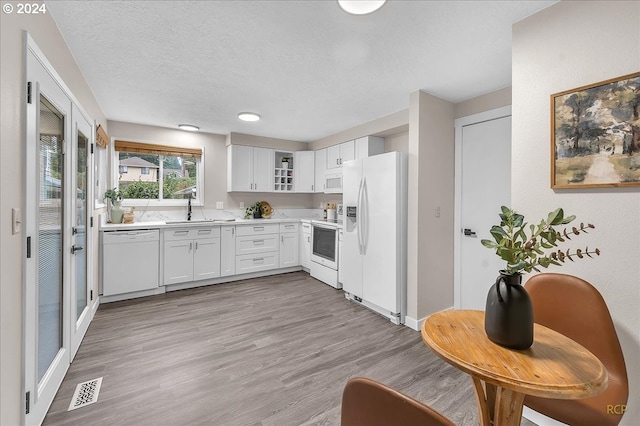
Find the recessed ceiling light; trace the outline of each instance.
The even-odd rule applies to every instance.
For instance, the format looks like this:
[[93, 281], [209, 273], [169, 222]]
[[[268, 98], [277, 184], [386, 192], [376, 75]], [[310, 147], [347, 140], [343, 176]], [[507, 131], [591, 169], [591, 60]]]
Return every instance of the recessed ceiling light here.
[[377, 10], [382, 7], [386, 0], [370, 0], [372, 1], [364, 0], [338, 0], [340, 7], [345, 11], [351, 14], [358, 15], [363, 15], [371, 13]]
[[181, 124], [177, 127], [183, 130], [194, 132], [195, 132], [199, 131], [199, 127], [195, 126], [196, 125], [185, 124]]
[[238, 119], [239, 119], [243, 121], [252, 122], [259, 121], [261, 117], [258, 114], [249, 112], [243, 112], [238, 114]]

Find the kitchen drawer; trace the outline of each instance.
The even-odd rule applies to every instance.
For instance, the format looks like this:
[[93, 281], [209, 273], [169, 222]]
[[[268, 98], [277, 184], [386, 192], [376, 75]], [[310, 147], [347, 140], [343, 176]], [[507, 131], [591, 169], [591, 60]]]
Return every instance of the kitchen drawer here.
[[269, 223], [271, 224], [247, 225], [242, 225], [236, 226], [236, 232], [237, 236], [241, 236], [258, 235], [279, 233], [279, 223]]
[[192, 228], [168, 229], [164, 230], [164, 241], [189, 240], [193, 239], [208, 238], [220, 238], [220, 230], [219, 225], [215, 227], [197, 228]]
[[302, 232], [305, 234], [310, 234], [311, 232], [311, 224], [306, 222], [302, 222], [301, 224]]
[[299, 223], [281, 223], [280, 226], [280, 233], [297, 233], [298, 229]]
[[279, 247], [278, 243], [279, 239], [279, 234], [269, 234], [271, 235], [253, 236], [236, 236], [236, 255], [241, 255], [274, 251], [278, 251]]
[[266, 253], [241, 255], [236, 257], [236, 274], [240, 274], [274, 269], [279, 267], [279, 254], [277, 251]]

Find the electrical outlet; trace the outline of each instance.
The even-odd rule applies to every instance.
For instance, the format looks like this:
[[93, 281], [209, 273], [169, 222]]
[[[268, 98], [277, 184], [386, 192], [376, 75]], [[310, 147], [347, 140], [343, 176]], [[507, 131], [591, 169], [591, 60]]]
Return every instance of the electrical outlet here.
[[21, 222], [22, 222], [20, 209], [14, 208], [12, 208], [12, 234], [16, 234], [20, 233], [21, 229]]
[[245, 204], [244, 202], [240, 202], [239, 204], [239, 208], [241, 209], [245, 209]]
[[218, 209], [222, 210], [224, 208], [223, 205], [224, 205], [222, 201], [218, 201], [217, 203], [216, 201], [216, 209]]

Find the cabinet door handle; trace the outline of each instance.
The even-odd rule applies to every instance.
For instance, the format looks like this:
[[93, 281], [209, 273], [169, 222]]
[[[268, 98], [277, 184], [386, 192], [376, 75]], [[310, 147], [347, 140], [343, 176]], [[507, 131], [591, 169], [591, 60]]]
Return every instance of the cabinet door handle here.
[[310, 236], [308, 236], [307, 239], [308, 242], [310, 242]]
[[339, 158], [336, 158], [336, 164], [339, 165]]
[[264, 262], [264, 258], [254, 258], [253, 261], [255, 263], [262, 263]]
[[252, 228], [254, 229], [254, 232], [260, 232], [264, 231], [264, 227], [260, 226], [262, 227], [256, 227]]
[[281, 236], [281, 242], [284, 243], [284, 236]]
[[190, 243], [189, 247], [189, 251], [191, 251], [193, 247], [193, 243]]
[[235, 232], [235, 228], [230, 229], [232, 230], [232, 236], [233, 236]]
[[195, 245], [195, 250], [199, 249], [198, 248], [198, 242], [196, 242]]
[[254, 245], [264, 245], [264, 240], [254, 240]]

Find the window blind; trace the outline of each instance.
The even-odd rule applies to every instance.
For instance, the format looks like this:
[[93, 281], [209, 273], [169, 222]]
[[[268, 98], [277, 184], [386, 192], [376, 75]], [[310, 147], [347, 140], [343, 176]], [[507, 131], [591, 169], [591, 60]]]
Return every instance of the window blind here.
[[137, 153], [150, 154], [169, 156], [194, 157], [202, 157], [202, 148], [191, 148], [179, 147], [137, 142], [116, 140], [114, 144], [115, 151], [133, 152]]

